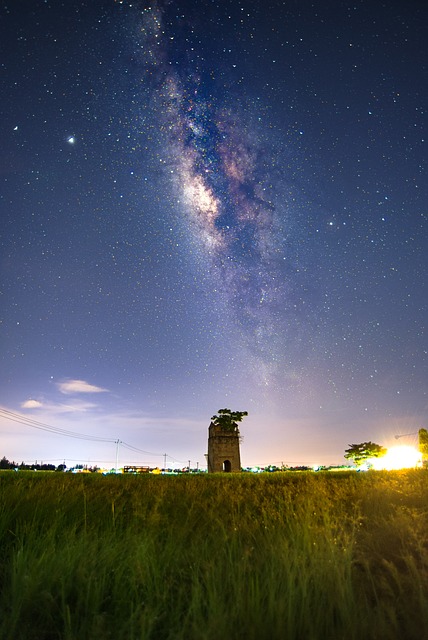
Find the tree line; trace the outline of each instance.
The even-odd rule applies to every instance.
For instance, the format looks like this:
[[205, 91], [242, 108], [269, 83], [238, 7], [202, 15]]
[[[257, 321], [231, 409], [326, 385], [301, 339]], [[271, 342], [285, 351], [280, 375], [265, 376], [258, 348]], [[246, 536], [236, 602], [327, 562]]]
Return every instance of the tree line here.
[[37, 462], [29, 464], [22, 462], [19, 464], [14, 461], [9, 461], [4, 455], [0, 462], [0, 469], [4, 470], [7, 469], [32, 470], [55, 471], [65, 471], [67, 465], [63, 464], [57, 465], [45, 463], [37, 463]]

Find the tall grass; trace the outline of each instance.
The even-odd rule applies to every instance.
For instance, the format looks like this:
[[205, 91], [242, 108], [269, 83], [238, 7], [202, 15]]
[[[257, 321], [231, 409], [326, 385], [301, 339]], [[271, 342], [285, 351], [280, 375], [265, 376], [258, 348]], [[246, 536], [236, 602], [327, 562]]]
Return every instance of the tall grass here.
[[336, 474], [291, 473], [266, 475], [160, 476], [109, 476], [3, 472], [0, 477], [0, 639], [34, 640], [116, 638], [130, 640], [200, 640], [239, 639], [332, 640], [362, 638], [385, 640], [428, 637], [428, 476], [424, 470], [411, 472], [340, 473]]

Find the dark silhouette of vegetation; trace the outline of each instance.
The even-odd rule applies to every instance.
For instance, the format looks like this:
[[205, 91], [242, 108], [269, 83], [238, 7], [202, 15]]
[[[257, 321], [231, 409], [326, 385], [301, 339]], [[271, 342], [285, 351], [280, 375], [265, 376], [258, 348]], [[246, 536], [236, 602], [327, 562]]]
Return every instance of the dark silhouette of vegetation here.
[[370, 458], [377, 458], [386, 455], [387, 449], [378, 444], [369, 441], [358, 444], [350, 444], [348, 449], [346, 449], [344, 457], [351, 460], [358, 466], [362, 464], [366, 460]]
[[238, 431], [238, 423], [241, 422], [244, 417], [248, 415], [247, 411], [240, 412], [240, 411], [233, 412], [228, 408], [218, 410], [218, 415], [214, 415], [211, 419], [214, 425], [219, 426], [222, 430], [230, 432], [234, 432]]
[[67, 465], [63, 464], [56, 466], [52, 464], [43, 463], [25, 464], [23, 461], [19, 464], [14, 461], [9, 461], [4, 455], [0, 462], [0, 469], [4, 470], [9, 469], [30, 470], [53, 471], [65, 471]]
[[4, 455], [3, 457], [0, 461], [0, 469], [7, 469], [14, 468], [17, 466], [15, 462], [10, 462]]
[[422, 427], [418, 432], [419, 450], [422, 455], [422, 461], [425, 466], [428, 462], [428, 431]]

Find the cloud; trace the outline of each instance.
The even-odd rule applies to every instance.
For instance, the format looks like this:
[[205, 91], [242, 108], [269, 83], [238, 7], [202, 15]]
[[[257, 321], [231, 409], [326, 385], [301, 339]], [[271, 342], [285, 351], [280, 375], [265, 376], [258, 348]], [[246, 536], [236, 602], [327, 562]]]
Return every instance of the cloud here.
[[107, 389], [106, 389], [92, 385], [87, 382], [83, 380], [68, 380], [57, 384], [61, 393], [68, 395], [70, 394], [87, 393], [96, 393], [107, 392]]
[[98, 405], [96, 404], [77, 397], [72, 397], [65, 403], [58, 403], [47, 401], [41, 402], [34, 400], [29, 400], [21, 403], [21, 408], [26, 409], [37, 409], [41, 411], [48, 421], [55, 417], [65, 414], [88, 412], [98, 409]]
[[66, 404], [60, 403], [62, 404], [52, 405], [51, 409], [57, 414], [70, 413], [74, 413], [85, 412], [90, 411], [97, 408], [97, 405], [93, 403], [77, 400], [73, 400]]
[[30, 409], [39, 408], [43, 406], [42, 402], [33, 399], [29, 399], [22, 403], [21, 404], [21, 408]]

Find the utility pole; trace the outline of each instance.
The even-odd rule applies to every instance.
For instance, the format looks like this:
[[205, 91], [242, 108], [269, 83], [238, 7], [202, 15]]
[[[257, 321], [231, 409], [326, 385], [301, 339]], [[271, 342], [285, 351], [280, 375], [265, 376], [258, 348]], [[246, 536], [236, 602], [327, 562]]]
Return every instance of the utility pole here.
[[116, 456], [115, 469], [116, 475], [118, 472], [118, 468], [119, 450], [119, 446], [121, 442], [118, 438], [115, 442], [116, 442]]
[[418, 432], [419, 444], [419, 450], [422, 456], [422, 463], [423, 467], [428, 468], [428, 431], [424, 428], [420, 428]]
[[168, 454], [164, 453], [164, 474], [166, 471], [166, 461], [167, 455]]

